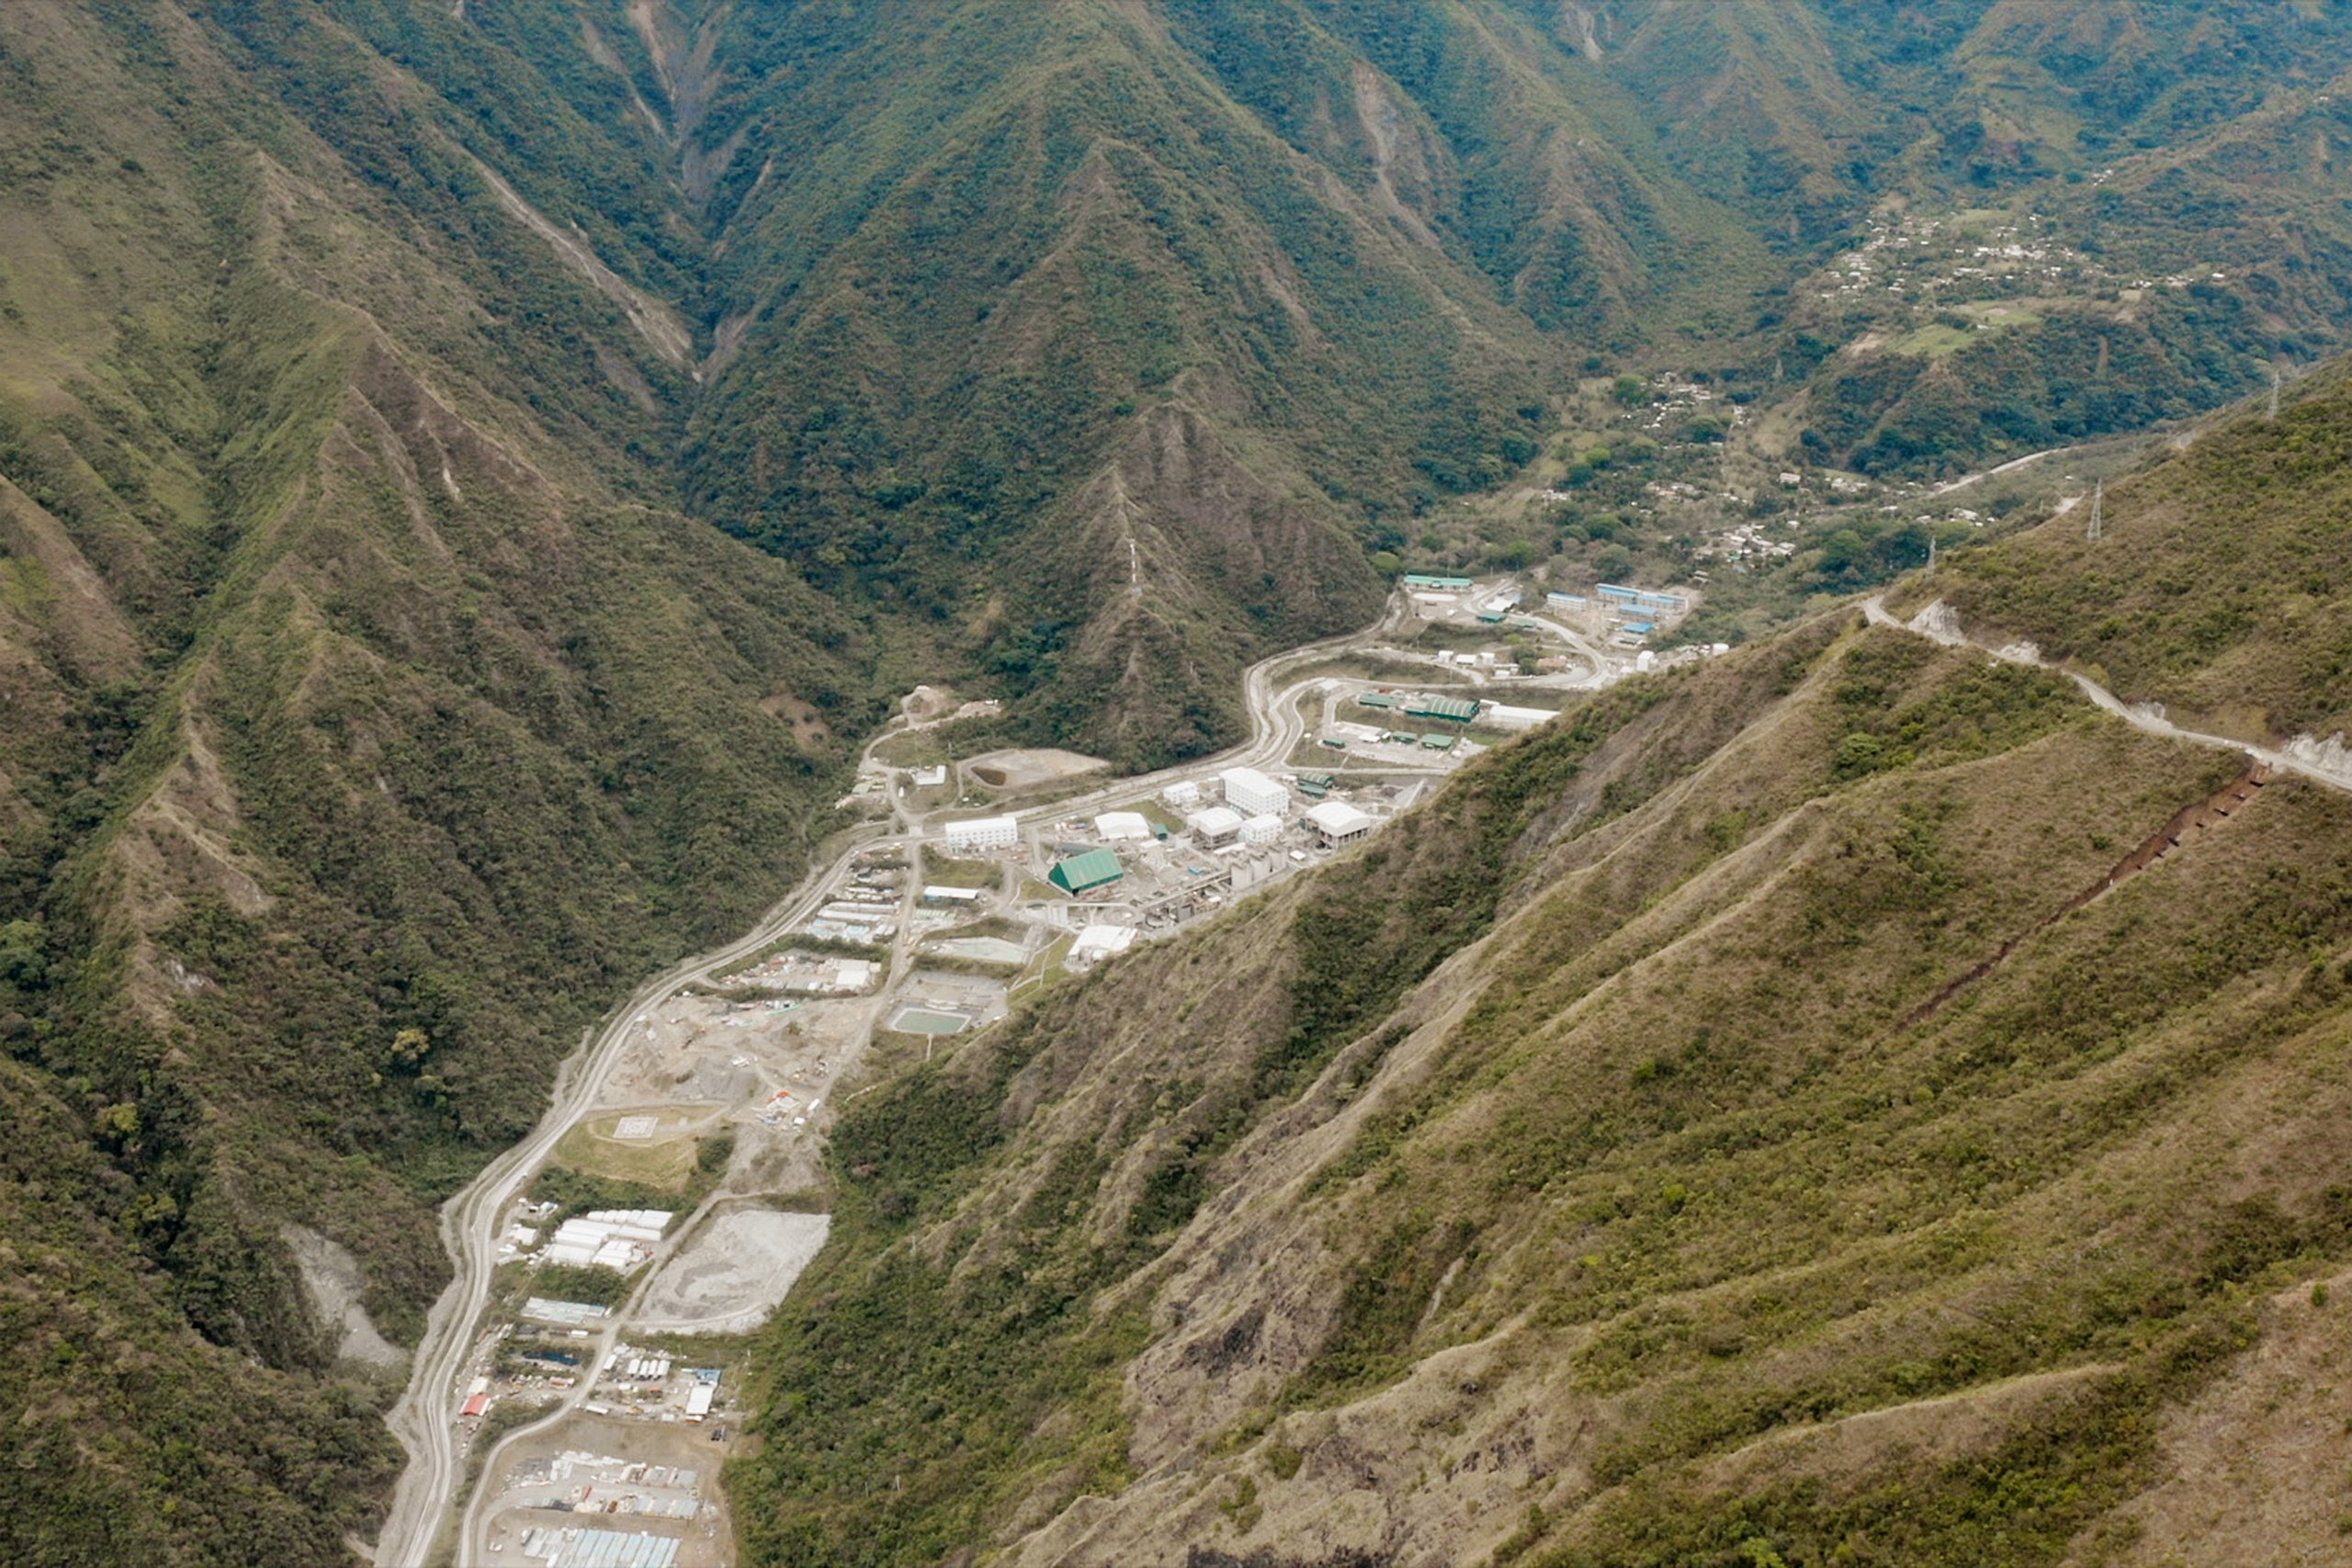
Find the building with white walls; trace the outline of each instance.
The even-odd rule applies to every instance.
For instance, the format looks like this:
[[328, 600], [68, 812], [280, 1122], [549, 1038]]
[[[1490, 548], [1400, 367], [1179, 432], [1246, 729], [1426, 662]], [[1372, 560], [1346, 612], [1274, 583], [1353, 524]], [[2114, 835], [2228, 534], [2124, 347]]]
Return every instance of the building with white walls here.
[[1249, 768], [1234, 768], [1221, 772], [1219, 780], [1225, 803], [1245, 817], [1286, 814], [1290, 802], [1288, 791], [1259, 771]]
[[947, 823], [944, 829], [945, 848], [949, 853], [958, 855], [1016, 848], [1020, 841], [1020, 830], [1016, 818], [1010, 815]]

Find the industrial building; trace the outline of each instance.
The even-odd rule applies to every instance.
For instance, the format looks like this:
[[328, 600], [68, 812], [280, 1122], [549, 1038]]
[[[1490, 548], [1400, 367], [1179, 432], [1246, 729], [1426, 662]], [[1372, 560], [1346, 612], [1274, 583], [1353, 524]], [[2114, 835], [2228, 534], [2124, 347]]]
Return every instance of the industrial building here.
[[1058, 862], [1049, 873], [1049, 882], [1066, 893], [1076, 897], [1115, 883], [1123, 878], [1125, 871], [1116, 854], [1108, 849], [1091, 849]]
[[945, 848], [950, 854], [967, 854], [1016, 848], [1020, 841], [1020, 829], [1015, 817], [1004, 816], [947, 823], [944, 828]]
[[1245, 820], [1239, 813], [1228, 807], [1220, 806], [1209, 807], [1187, 818], [1187, 826], [1201, 848], [1216, 849], [1237, 842]]
[[1150, 821], [1139, 813], [1120, 811], [1100, 814], [1093, 818], [1093, 824], [1098, 834], [1107, 841], [1149, 841], [1155, 835]]
[[919, 767], [911, 771], [911, 783], [916, 789], [944, 786], [947, 778], [947, 768], [944, 763], [926, 767]]
[[1402, 578], [1406, 587], [1447, 592], [1460, 592], [1468, 590], [1475, 585], [1472, 579], [1408, 572]]
[[1481, 722], [1503, 729], [1525, 730], [1546, 722], [1558, 716], [1552, 710], [1488, 703], [1482, 711]]
[[1615, 610], [1643, 612], [1668, 616], [1679, 616], [1688, 610], [1688, 600], [1680, 595], [1639, 590], [1620, 585], [1604, 583], [1598, 585], [1595, 592], [1606, 607]]
[[1241, 827], [1239, 841], [1246, 845], [1259, 845], [1274, 843], [1282, 838], [1284, 824], [1282, 818], [1270, 814], [1263, 814], [1246, 818]]
[[1477, 700], [1424, 694], [1406, 698], [1403, 710], [1410, 717], [1441, 719], [1460, 724], [1468, 724], [1476, 718], [1481, 705]]
[[546, 1263], [573, 1266], [596, 1266], [626, 1272], [648, 1258], [673, 1216], [668, 1211], [596, 1211], [567, 1220], [558, 1228], [543, 1257]]
[[1069, 963], [1081, 965], [1092, 963], [1125, 951], [1132, 945], [1136, 934], [1134, 927], [1102, 924], [1095, 924], [1084, 928], [1077, 933], [1069, 955]]
[[1160, 798], [1170, 807], [1181, 811], [1189, 811], [1200, 805], [1203, 797], [1199, 786], [1192, 781], [1182, 780], [1169, 784], [1160, 793]]
[[1370, 834], [1375, 825], [1374, 818], [1345, 802], [1328, 801], [1310, 809], [1305, 818], [1325, 849], [1338, 849], [1360, 841]]
[[1255, 769], [1235, 768], [1223, 771], [1219, 775], [1223, 801], [1229, 807], [1245, 817], [1271, 814], [1280, 816], [1286, 814], [1290, 805], [1288, 790]]
[[944, 908], [967, 908], [977, 906], [985, 897], [985, 889], [974, 887], [963, 887], [927, 884], [921, 891], [921, 899], [924, 904]]

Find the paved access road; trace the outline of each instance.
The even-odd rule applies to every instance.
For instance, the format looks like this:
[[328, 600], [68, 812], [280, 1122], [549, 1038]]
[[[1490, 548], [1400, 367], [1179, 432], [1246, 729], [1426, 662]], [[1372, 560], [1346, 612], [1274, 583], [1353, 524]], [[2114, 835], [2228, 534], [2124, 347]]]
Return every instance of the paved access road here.
[[[374, 1555], [379, 1568], [424, 1568], [458, 1496], [466, 1461], [454, 1416], [495, 1269], [498, 1240], [508, 1210], [566, 1132], [597, 1103], [639, 1013], [759, 951], [813, 915], [853, 859], [870, 851], [915, 843], [918, 837], [877, 825], [808, 875], [749, 933], [718, 949], [684, 960], [639, 986], [559, 1069], [548, 1111], [529, 1135], [489, 1164], [441, 1210], [441, 1237], [455, 1263], [454, 1278], [431, 1310], [407, 1388], [387, 1420], [409, 1455]], [[1248, 668], [1243, 682], [1252, 739], [1219, 756], [1136, 777], [1016, 814], [1025, 820], [1054, 819], [1233, 765], [1279, 766], [1304, 741], [1306, 726], [1295, 700], [1306, 682], [1277, 689], [1275, 680], [1283, 670], [1383, 636], [1408, 611], [1400, 598], [1374, 627], [1282, 652]], [[574, 1397], [584, 1397], [585, 1377]]]

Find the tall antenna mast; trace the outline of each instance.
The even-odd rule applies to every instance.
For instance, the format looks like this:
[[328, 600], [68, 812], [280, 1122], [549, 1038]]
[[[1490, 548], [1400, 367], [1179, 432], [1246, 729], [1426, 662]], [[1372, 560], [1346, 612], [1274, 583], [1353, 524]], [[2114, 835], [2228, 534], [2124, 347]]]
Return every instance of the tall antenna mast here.
[[2092, 543], [2099, 542], [2103, 534], [2103, 479], [2096, 485], [2094, 499], [2086, 531], [2086, 539]]

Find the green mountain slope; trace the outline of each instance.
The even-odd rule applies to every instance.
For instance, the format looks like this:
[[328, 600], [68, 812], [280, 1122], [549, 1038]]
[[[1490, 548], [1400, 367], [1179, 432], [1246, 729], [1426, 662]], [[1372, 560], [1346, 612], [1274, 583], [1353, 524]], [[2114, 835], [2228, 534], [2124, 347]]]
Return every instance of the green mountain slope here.
[[[2347, 1203], [2328, 1148], [2347, 1112], [2339, 1060], [2352, 1031], [2352, 795], [2281, 776], [2261, 785], [2237, 754], [2147, 736], [2095, 709], [2064, 678], [1842, 615], [1660, 679], [1625, 683], [1486, 760], [1370, 847], [1201, 932], [1122, 960], [843, 1118], [835, 1241], [764, 1337], [768, 1442], [730, 1481], [761, 1561], [1272, 1563], [1446, 1560], [1556, 1563], [2128, 1562], [2158, 1540], [2195, 1559], [2260, 1544], [2332, 1551], [2330, 1480], [2278, 1478], [2253, 1535], [2222, 1540], [2183, 1512], [2209, 1442], [2183, 1412], [2250, 1407], [2261, 1369], [2290, 1344], [2312, 1373], [2342, 1335], [2313, 1315], [2352, 1258]], [[2321, 392], [2292, 418], [2231, 424], [2131, 484], [2110, 538], [2204, 570], [2224, 601], [2285, 547], [2257, 522], [2157, 532], [2141, 497], [2215, 519], [2255, 472], [2290, 469], [2342, 419]], [[2098, 592], [2057, 523], [1983, 553], [1939, 587], [2031, 606]], [[2298, 712], [2328, 713], [2341, 691], [2273, 617], [2197, 665], [2211, 680], [2265, 671]], [[2168, 642], [2112, 642], [2106, 671], [2127, 692], [2169, 677]], [[2346, 525], [2317, 473], [2299, 542], [2342, 556]]]
[[1999, 643], [2018, 636], [2112, 682], [2119, 696], [2165, 705], [2177, 722], [2267, 744], [2308, 736], [2322, 742], [2352, 726], [2352, 568], [2347, 568], [2345, 525], [2352, 512], [2352, 381], [2340, 363], [2326, 367], [2281, 399], [2278, 420], [2245, 419], [2203, 432], [2188, 450], [2109, 491], [2098, 541], [2087, 538], [2087, 508], [2078, 509], [2000, 549], [1964, 558], [1957, 574], [1933, 585], [1979, 636]]
[[[1059, 4], [482, 0], [24, 0], [0, 18], [0, 1075], [23, 1138], [0, 1211], [13, 1276], [5, 1411], [40, 1438], [9, 1472], [6, 1543], [24, 1560], [334, 1561], [379, 1499], [389, 1455], [303, 1301], [285, 1226], [312, 1228], [356, 1255], [378, 1323], [403, 1337], [442, 1275], [429, 1209], [529, 1120], [576, 1029], [649, 968], [740, 925], [797, 870], [886, 687], [931, 677], [1013, 699], [1008, 728], [1141, 763], [1203, 752], [1236, 731], [1235, 674], [1252, 656], [1368, 618], [1383, 553], [1416, 547], [1449, 498], [1511, 480], [1579, 377], [1694, 368], [1756, 399], [1813, 458], [1918, 471], [2210, 407], [2341, 341], [2352, 253], [2339, 192], [2346, 19], [2339, 6], [1555, 4], [1532, 0], [1071, 0]], [[1538, 891], [1623, 839], [1624, 883], [1593, 907], [1730, 916], [1679, 830], [1726, 863], [1769, 839], [1796, 869], [1947, 852], [1903, 837], [1949, 766], [2018, 790], [2079, 766], [2154, 770], [2048, 821], [2036, 902], [2205, 774], [2201, 756], [2100, 753], [2062, 684], [1986, 682], [1962, 656], [1872, 674], [1887, 635], [1827, 626], [1671, 694], [1614, 697], [1434, 815], [1395, 872], [1274, 904], [1165, 984], [1203, 1000], [1148, 1042], [1091, 1153], [1082, 1120], [1013, 1139], [989, 1071], [1026, 1107], [1064, 1104], [1112, 1016], [1048, 1010], [911, 1095], [903, 1125], [852, 1122], [844, 1248], [823, 1266], [846, 1318], [778, 1345], [778, 1389], [871, 1326], [822, 1445], [768, 1450], [796, 1489], [750, 1507], [759, 1541], [873, 1540], [894, 1561], [1035, 1528], [1073, 1492], [1120, 1493], [1256, 1421], [1351, 1401], [1440, 1341], [1492, 1329], [1452, 1294], [1400, 1331], [1407, 1286], [1454, 1267], [1450, 1230], [1393, 1240], [1394, 1292], [1351, 1244], [1411, 1229], [1353, 1174], [1252, 1202], [1337, 1227], [1295, 1277], [1363, 1320], [1334, 1341], [1309, 1313], [1239, 1416], [1206, 1394], [1189, 1428], [1134, 1438], [1111, 1370], [1182, 1337], [1145, 1306], [1277, 1123], [1429, 966], [1529, 939]], [[2110, 556], [2084, 558], [2055, 531], [1953, 574], [1954, 604], [2235, 734], [2325, 733], [2343, 717], [2328, 504], [2334, 393], [2315, 380], [2271, 435], [2228, 434], [2120, 491]], [[2188, 570], [2242, 484], [2303, 495], [2217, 577]], [[907, 1444], [915, 1501], [888, 1521], [849, 1477], [884, 1438]], [[1956, 270], [2039, 224], [2067, 272], [2000, 281]], [[952, 1235], [936, 1219], [979, 1174], [1023, 1206]], [[1376, 1179], [1442, 1191], [1442, 1161], [1399, 1131]], [[913, 1300], [989, 1305], [946, 1350], [899, 1310]], [[1879, 240], [1933, 252], [1933, 278], [1852, 280]], [[1498, 1250], [1526, 1215], [1467, 1206]], [[1772, 792], [1710, 760], [1743, 743]], [[2007, 873], [1950, 849], [1963, 890]], [[2278, 978], [2241, 953], [2218, 969], [2257, 989]], [[1668, 935], [1626, 962], [1694, 963]], [[1662, 826], [1673, 791], [1715, 807]], [[1680, 1486], [1712, 1436], [1657, 1473]], [[1804, 919], [1778, 882], [1756, 910]]]
[[646, 969], [739, 927], [795, 873], [854, 734], [875, 717], [854, 625], [780, 563], [655, 504], [662, 487], [631, 450], [657, 423], [631, 394], [663, 374], [658, 348], [493, 200], [460, 153], [401, 114], [398, 81], [320, 70], [311, 87], [375, 95], [371, 114], [409, 134], [397, 181], [323, 144], [250, 91], [231, 48], [169, 6], [13, 7], [0, 20], [0, 1024], [18, 1142], [0, 1240], [11, 1252], [8, 1418], [35, 1434], [7, 1482], [11, 1561], [332, 1562], [381, 1498], [390, 1446], [307, 1309], [280, 1227], [303, 1224], [355, 1253], [379, 1324], [403, 1338], [445, 1276], [430, 1206], [529, 1123], [575, 1031]]

